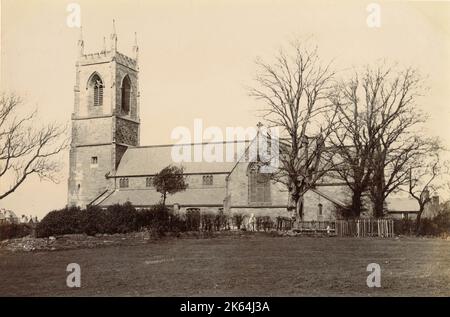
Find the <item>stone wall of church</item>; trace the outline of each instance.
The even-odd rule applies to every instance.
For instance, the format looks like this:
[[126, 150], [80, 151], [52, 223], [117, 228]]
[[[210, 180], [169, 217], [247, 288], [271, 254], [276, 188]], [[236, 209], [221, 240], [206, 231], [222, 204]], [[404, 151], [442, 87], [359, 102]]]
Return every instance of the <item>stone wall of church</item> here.
[[[305, 194], [304, 201], [304, 214], [303, 221], [331, 221], [336, 219], [336, 205], [327, 199], [316, 193], [312, 191], [310, 191]], [[333, 190], [337, 192], [339, 188], [331, 187], [318, 187], [317, 189], [322, 192], [326, 191], [325, 192], [334, 198], [339, 197], [332, 193]]]
[[[232, 173], [228, 176], [228, 195], [229, 199], [228, 203], [230, 208], [235, 207], [241, 207], [250, 206], [249, 199], [249, 186], [248, 167], [248, 163], [243, 162], [239, 162], [236, 166]], [[285, 189], [281, 184], [272, 182], [270, 189], [270, 196], [271, 200], [270, 204], [264, 203], [256, 204], [252, 204], [253, 207], [282, 206], [287, 206], [287, 193]]]
[[[126, 117], [135, 120], [139, 119], [138, 99], [139, 95], [138, 78], [137, 72], [117, 62], [116, 73], [116, 79], [115, 92], [117, 97], [115, 107], [117, 115]], [[121, 107], [122, 103], [122, 90], [121, 92], [123, 78], [128, 75], [131, 81], [130, 104], [130, 109], [129, 113], [124, 112]]]
[[130, 121], [119, 118], [116, 119], [115, 136], [115, 142], [135, 146], [139, 145], [139, 124], [135, 122]]
[[113, 139], [112, 134], [112, 117], [105, 117], [101, 118], [94, 118], [79, 120], [72, 120], [72, 143], [78, 145], [101, 144], [107, 143], [111, 143]]
[[[311, 191], [310, 191], [305, 194], [304, 200], [303, 221], [331, 221], [336, 219], [335, 204], [321, 196]], [[282, 206], [264, 207], [260, 206], [256, 207], [248, 205], [246, 206], [241, 205], [239, 206], [231, 206], [229, 212], [232, 214], [237, 213], [241, 213], [245, 215], [249, 215], [253, 214], [256, 216], [271, 216], [273, 219], [279, 216], [286, 217], [292, 217], [292, 213], [287, 211], [287, 208]], [[287, 192], [285, 197], [287, 201]], [[322, 206], [318, 207], [320, 203]], [[320, 209], [322, 212], [320, 215]]]
[[[85, 147], [71, 148], [70, 155], [69, 194], [68, 201], [69, 205], [76, 205], [84, 207], [109, 187], [113, 185], [111, 180], [106, 178], [105, 175], [113, 170], [111, 165], [115, 164], [112, 161], [114, 148], [110, 145], [106, 145], [104, 146], [89, 146]], [[97, 164], [93, 164], [92, 157], [97, 157]]]
[[[74, 88], [75, 96], [74, 114], [72, 119], [72, 140], [70, 154], [70, 167], [68, 185], [68, 205], [78, 205], [84, 207], [109, 187], [114, 188], [114, 180], [105, 178], [106, 173], [113, 173], [126, 149], [125, 146], [115, 145], [113, 141], [134, 146], [139, 145], [138, 100], [138, 77], [136, 69], [136, 61], [120, 53], [110, 51], [84, 55], [80, 57], [77, 63], [76, 83]], [[127, 75], [131, 78], [130, 113], [121, 113], [121, 86], [123, 78]], [[94, 90], [89, 85], [93, 75], [98, 75], [103, 83], [103, 99], [101, 105], [94, 106]], [[130, 120], [119, 119], [113, 115], [125, 117]]]
[[[78, 91], [78, 98], [76, 98], [75, 110], [75, 114], [80, 117], [108, 115], [112, 113], [113, 100], [114, 98], [112, 87], [113, 79], [111, 72], [110, 63], [100, 63], [101, 59], [91, 64], [84, 63], [80, 63], [81, 67], [78, 67], [78, 84], [75, 90]], [[103, 106], [94, 106], [93, 102], [92, 91], [88, 88], [89, 80], [94, 73], [98, 74], [103, 82], [104, 86], [103, 93]]]
[[[213, 176], [213, 185], [203, 185], [203, 175], [211, 175], [209, 174], [197, 174], [198, 175], [186, 175], [186, 183], [188, 184], [188, 188], [192, 189], [203, 188], [226, 188], [226, 174], [211, 174]], [[138, 177], [128, 177], [128, 183], [130, 189], [144, 189], [148, 188], [147, 185], [147, 178], [152, 176], [140, 176]]]
[[[242, 213], [246, 215], [254, 214], [256, 216], [270, 216], [274, 217], [281, 216], [293, 216], [287, 210], [289, 195], [285, 186], [279, 183], [271, 183], [271, 203], [261, 203], [257, 204], [249, 202], [249, 178], [247, 174], [248, 164], [240, 162], [236, 167], [228, 178], [228, 192], [226, 206], [225, 210], [231, 213]], [[310, 191], [305, 194], [304, 200], [303, 221], [328, 221], [336, 219], [336, 204], [313, 191]], [[345, 196], [345, 186], [317, 186], [317, 190], [327, 196], [339, 201]]]

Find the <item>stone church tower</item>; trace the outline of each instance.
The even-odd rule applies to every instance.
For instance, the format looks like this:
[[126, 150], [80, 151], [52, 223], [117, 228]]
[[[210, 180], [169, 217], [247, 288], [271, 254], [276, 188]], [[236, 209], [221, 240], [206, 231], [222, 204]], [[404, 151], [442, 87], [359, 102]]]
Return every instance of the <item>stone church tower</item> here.
[[97, 53], [89, 54], [84, 54], [84, 43], [81, 33], [78, 43], [78, 59], [76, 65], [76, 83], [74, 89], [74, 111], [72, 115], [72, 137], [70, 149], [70, 167], [68, 185], [68, 205], [84, 207], [113, 186], [113, 178], [108, 177], [114, 175], [119, 162], [129, 146], [138, 146], [140, 125], [139, 116], [138, 56], [138, 47], [136, 41], [133, 50], [133, 58], [117, 52], [117, 37], [113, 21], [113, 31], [110, 37], [110, 47], [107, 49], [105, 38], [103, 50]]

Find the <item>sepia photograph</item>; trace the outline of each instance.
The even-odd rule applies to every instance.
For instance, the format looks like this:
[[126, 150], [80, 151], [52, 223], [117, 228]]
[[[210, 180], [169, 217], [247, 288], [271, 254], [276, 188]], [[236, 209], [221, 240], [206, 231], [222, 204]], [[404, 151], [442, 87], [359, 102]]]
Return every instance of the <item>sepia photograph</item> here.
[[450, 1], [281, 0], [1, 0], [0, 73], [0, 297], [145, 297], [178, 299], [166, 309], [174, 313], [195, 312], [210, 315], [222, 313], [277, 313], [275, 298], [348, 297], [450, 297]]

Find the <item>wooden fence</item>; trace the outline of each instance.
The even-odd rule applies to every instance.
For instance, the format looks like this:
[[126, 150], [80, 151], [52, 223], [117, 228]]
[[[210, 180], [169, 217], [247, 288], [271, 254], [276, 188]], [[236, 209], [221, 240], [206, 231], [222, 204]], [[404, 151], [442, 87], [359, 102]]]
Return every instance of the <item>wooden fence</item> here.
[[390, 219], [358, 219], [354, 220], [335, 220], [335, 232], [337, 236], [343, 236], [366, 237], [384, 237], [382, 238], [394, 237], [394, 220]]
[[385, 238], [394, 237], [394, 220], [390, 219], [356, 219], [354, 220], [319, 221], [304, 221], [295, 223], [292, 228], [295, 232], [306, 234], [313, 234], [320, 233], [330, 235], [334, 235], [342, 237], [381, 237]]
[[311, 234], [316, 233], [325, 233], [329, 235], [334, 235], [335, 233], [335, 222], [333, 221], [302, 221], [296, 223], [293, 229], [295, 231], [301, 233]]

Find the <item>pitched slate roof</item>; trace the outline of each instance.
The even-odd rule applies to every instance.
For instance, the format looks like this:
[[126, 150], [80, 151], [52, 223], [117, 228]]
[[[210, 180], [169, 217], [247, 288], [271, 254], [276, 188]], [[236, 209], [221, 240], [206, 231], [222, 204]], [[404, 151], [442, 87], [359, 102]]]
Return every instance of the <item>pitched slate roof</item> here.
[[[219, 173], [229, 173], [237, 162], [225, 162], [225, 155], [226, 151], [225, 143], [219, 143], [223, 147], [224, 157], [223, 162], [205, 162], [204, 158], [201, 162], [193, 162], [194, 150], [200, 149], [200, 146], [205, 146], [205, 144], [166, 145], [135, 147], [128, 148], [124, 154], [120, 162], [117, 170], [115, 176], [125, 176], [152, 175], [156, 174], [170, 164], [178, 166], [184, 166], [184, 174]], [[172, 151], [181, 152], [181, 148], [185, 151], [190, 151], [191, 155], [191, 162], [175, 162], [172, 156]]]
[[[205, 206], [222, 206], [224, 198], [226, 197], [226, 187], [214, 187], [212, 188], [189, 188], [182, 192], [167, 196], [166, 203], [168, 205], [177, 203], [183, 206], [196, 206], [200, 205]], [[100, 206], [107, 206], [115, 204], [122, 204], [128, 201], [130, 202], [135, 206], [150, 206], [159, 203], [162, 195], [153, 189], [121, 189], [115, 191], [98, 204]]]

